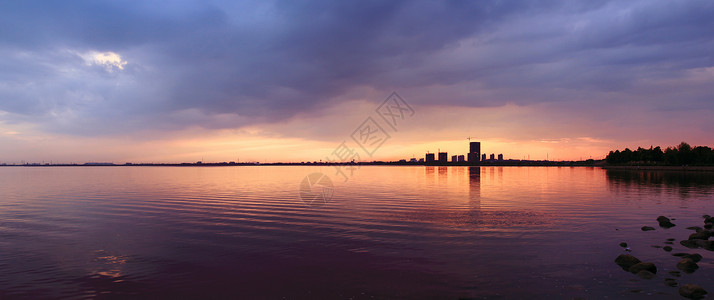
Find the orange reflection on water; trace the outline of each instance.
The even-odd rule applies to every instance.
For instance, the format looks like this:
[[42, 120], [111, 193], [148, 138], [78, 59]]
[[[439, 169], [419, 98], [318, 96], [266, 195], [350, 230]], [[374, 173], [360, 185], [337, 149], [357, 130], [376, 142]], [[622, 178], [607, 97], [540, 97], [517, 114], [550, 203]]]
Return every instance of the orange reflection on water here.
[[128, 258], [125, 256], [121, 256], [109, 255], [105, 250], [99, 250], [94, 252], [98, 255], [92, 261], [98, 265], [96, 269], [90, 272], [91, 276], [95, 276], [97, 275], [107, 277], [114, 278], [113, 282], [121, 282], [122, 280], [118, 278], [121, 277], [123, 272], [123, 268], [126, 263]]

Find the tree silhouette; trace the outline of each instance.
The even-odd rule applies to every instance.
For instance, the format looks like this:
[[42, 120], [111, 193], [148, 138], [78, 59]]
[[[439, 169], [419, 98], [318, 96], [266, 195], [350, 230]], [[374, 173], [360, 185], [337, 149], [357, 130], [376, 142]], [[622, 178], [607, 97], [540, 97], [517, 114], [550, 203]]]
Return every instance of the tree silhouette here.
[[606, 158], [606, 163], [614, 165], [624, 164], [651, 165], [714, 165], [714, 150], [706, 146], [701, 146], [693, 147], [685, 142], [681, 142], [677, 147], [667, 147], [663, 152], [660, 146], [655, 147], [651, 146], [647, 149], [640, 147], [633, 151], [626, 147], [623, 151], [616, 150], [609, 152]]

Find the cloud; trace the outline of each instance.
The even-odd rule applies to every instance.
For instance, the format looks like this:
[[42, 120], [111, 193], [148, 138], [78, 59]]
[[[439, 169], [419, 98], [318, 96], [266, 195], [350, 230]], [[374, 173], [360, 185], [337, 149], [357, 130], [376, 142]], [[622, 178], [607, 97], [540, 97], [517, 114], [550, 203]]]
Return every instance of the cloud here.
[[[534, 122], [544, 130], [561, 127], [557, 117], [567, 115], [586, 129], [605, 122], [630, 124], [631, 113], [619, 115], [618, 110], [638, 107], [643, 115], [651, 111], [677, 109], [707, 112], [694, 124], [705, 129], [711, 126], [713, 79], [705, 72], [714, 66], [714, 5], [707, 1], [672, 2], [668, 1], [590, 1], [581, 4], [568, 1], [479, 1], [475, 2], [399, 1], [336, 2], [332, 1], [271, 1], [249, 2], [217, 1], [178, 1], [168, 6], [149, 1], [130, 5], [117, 1], [82, 1], [62, 2], [8, 1], [0, 4], [0, 107], [4, 122], [32, 124], [44, 132], [84, 136], [103, 136], [145, 131], [177, 131], [194, 127], [217, 129], [259, 126], [285, 128], [280, 124], [307, 123], [355, 98], [377, 103], [395, 89], [417, 107], [494, 108], [510, 106], [533, 107], [549, 122]], [[276, 133], [318, 139], [339, 134], [317, 124], [314, 129], [301, 126], [299, 131], [281, 130]], [[644, 117], [643, 127], [660, 121]], [[586, 134], [573, 133], [572, 139]]]
[[98, 65], [104, 67], [107, 72], [112, 72], [116, 70], [123, 70], [127, 62], [122, 60], [121, 56], [119, 54], [109, 51], [105, 52], [90, 51], [79, 55], [84, 60], [86, 64], [90, 66], [94, 65]]

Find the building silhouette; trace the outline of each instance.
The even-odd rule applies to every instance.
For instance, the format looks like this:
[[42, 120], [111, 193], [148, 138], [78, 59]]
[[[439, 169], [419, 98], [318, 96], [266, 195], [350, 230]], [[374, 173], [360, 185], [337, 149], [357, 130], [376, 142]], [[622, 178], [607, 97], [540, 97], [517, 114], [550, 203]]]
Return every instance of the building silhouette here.
[[491, 153], [493, 154], [490, 154], [490, 160], [495, 160], [495, 154]]
[[468, 153], [468, 161], [472, 163], [478, 162], [479, 160], [479, 158], [478, 153]]
[[482, 159], [480, 160], [485, 161], [486, 159], [486, 154], [484, 154], [486, 153], [482, 154]]
[[435, 160], [435, 154], [433, 153], [426, 153], [425, 160], [426, 163], [433, 163]]
[[457, 162], [457, 155], [452, 155], [451, 160], [453, 162]]
[[469, 146], [468, 161], [471, 162], [478, 162], [479, 160], [480, 153], [481, 151], [480, 142], [470, 142]]
[[448, 153], [446, 152], [439, 152], [438, 155], [438, 161], [441, 163], [447, 163], [448, 161]]
[[463, 155], [458, 155], [457, 160], [459, 162], [465, 162], [465, 156]]
[[499, 154], [498, 157], [498, 159], [499, 161], [503, 161], [503, 154]]

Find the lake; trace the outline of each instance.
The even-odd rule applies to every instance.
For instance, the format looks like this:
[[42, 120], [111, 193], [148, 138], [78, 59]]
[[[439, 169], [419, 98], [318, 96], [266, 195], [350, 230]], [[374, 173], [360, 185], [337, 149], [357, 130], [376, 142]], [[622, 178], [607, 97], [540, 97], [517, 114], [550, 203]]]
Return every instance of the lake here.
[[[714, 293], [714, 252], [701, 249], [687, 249], [678, 243], [692, 232], [685, 227], [703, 225], [702, 214], [714, 215], [714, 174], [706, 173], [612, 171], [582, 167], [476, 167], [360, 166], [347, 181], [330, 166], [136, 167], [0, 167], [0, 298], [164, 298], [411, 299], [415, 298], [474, 299], [670, 298], [679, 297], [676, 287], [664, 285], [664, 278], [675, 278], [679, 284], [695, 283]], [[311, 173], [325, 173], [333, 183], [325, 204], [301, 200], [301, 182]], [[623, 270], [613, 262], [618, 255], [626, 253], [620, 242], [627, 242], [633, 256], [657, 265], [657, 277], [645, 280]], [[675, 252], [701, 253], [704, 258], [695, 272], [675, 277], [667, 272], [677, 270]], [[657, 216], [669, 216], [677, 226], [666, 230], [657, 226]], [[668, 238], [674, 238], [672, 253], [662, 250]], [[657, 228], [643, 233], [641, 226]]]

